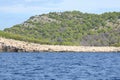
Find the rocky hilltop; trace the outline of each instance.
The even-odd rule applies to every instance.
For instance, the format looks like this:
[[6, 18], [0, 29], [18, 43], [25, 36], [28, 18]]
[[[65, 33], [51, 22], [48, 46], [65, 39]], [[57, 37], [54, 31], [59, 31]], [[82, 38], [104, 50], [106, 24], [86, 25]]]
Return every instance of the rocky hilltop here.
[[62, 51], [68, 52], [72, 51], [73, 52], [120, 52], [120, 47], [107, 47], [109, 46], [103, 47], [98, 47], [84, 46], [68, 46], [54, 45], [44, 45], [32, 43], [21, 41], [10, 39], [0, 38], [0, 52], [38, 52], [45, 51], [49, 51], [62, 52], [60, 51], [64, 52]]
[[[5, 29], [4, 32], [15, 34], [29, 38], [32, 38], [30, 39], [23, 39], [19, 37], [15, 38], [15, 36], [14, 39], [26, 41], [34, 42], [42, 44], [59, 45], [63, 45], [82, 46], [120, 46], [120, 12], [110, 12], [102, 14], [94, 14], [84, 13], [77, 11], [67, 11], [65, 12], [54, 12], [46, 14], [38, 15], [30, 17], [29, 19], [21, 24], [16, 25], [10, 28]], [[7, 38], [13, 38], [12, 36], [7, 36]], [[5, 34], [4, 36], [6, 36]]]

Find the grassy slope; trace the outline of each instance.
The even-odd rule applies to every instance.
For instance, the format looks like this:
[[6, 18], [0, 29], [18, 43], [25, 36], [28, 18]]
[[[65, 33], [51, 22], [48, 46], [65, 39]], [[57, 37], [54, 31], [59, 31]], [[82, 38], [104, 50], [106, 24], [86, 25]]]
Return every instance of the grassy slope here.
[[0, 37], [6, 38], [9, 39], [13, 39], [23, 41], [36, 43], [45, 44], [51, 44], [49, 43], [46, 41], [47, 42], [39, 40], [34, 38], [30, 38], [26, 36], [22, 36], [18, 34], [8, 33], [9, 32], [0, 31]]

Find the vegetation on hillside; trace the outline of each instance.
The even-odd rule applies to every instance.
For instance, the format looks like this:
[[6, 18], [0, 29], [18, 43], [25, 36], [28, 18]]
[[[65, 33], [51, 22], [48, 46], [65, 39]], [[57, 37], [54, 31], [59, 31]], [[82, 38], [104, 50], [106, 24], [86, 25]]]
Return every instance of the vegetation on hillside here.
[[[16, 25], [10, 28], [5, 29], [4, 31], [11, 34], [16, 34], [25, 38], [26, 42], [28, 39], [28, 38], [33, 40], [32, 41], [32, 42], [36, 42], [44, 44], [50, 44], [69, 45], [74, 45], [99, 46], [120, 46], [120, 12], [111, 12], [98, 15], [99, 14], [92, 14], [84, 13], [77, 11], [68, 11], [64, 12], [53, 12], [48, 14], [44, 14], [30, 17], [31, 18], [21, 24]], [[20, 41], [22, 39], [21, 37]], [[29, 40], [30, 42], [32, 40]], [[11, 38], [10, 36], [9, 38]], [[24, 38], [23, 39], [24, 41]]]
[[51, 44], [49, 42], [40, 40], [39, 39], [31, 38], [26, 36], [22, 36], [18, 34], [8, 33], [9, 32], [0, 31], [0, 37], [5, 38], [19, 40], [29, 42], [37, 43], [44, 44]]

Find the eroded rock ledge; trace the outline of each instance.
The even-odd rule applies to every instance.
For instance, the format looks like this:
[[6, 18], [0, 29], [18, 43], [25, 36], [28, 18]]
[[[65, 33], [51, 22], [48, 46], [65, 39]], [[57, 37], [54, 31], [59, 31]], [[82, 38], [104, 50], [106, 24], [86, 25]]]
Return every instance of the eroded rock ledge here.
[[0, 52], [37, 52], [48, 51], [61, 52], [65, 52], [63, 51], [68, 52], [120, 52], [120, 47], [111, 47], [107, 46], [103, 47], [98, 47], [84, 46], [70, 46], [56, 45], [43, 45], [32, 43], [22, 41], [12, 40], [14, 39], [9, 39], [1, 38], [0, 36]]

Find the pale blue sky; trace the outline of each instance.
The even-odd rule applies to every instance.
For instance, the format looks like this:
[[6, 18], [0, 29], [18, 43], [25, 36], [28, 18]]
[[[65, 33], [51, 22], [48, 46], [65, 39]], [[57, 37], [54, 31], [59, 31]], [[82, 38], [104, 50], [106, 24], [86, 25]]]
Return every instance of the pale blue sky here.
[[120, 0], [0, 0], [0, 29], [3, 30], [5, 28], [13, 26], [13, 25], [21, 23], [28, 19], [31, 16], [38, 15], [43, 13], [56, 12], [68, 11], [77, 10], [82, 11], [80, 12], [96, 13], [101, 14], [99, 13], [110, 12], [108, 11], [112, 12], [115, 11], [120, 12]]

